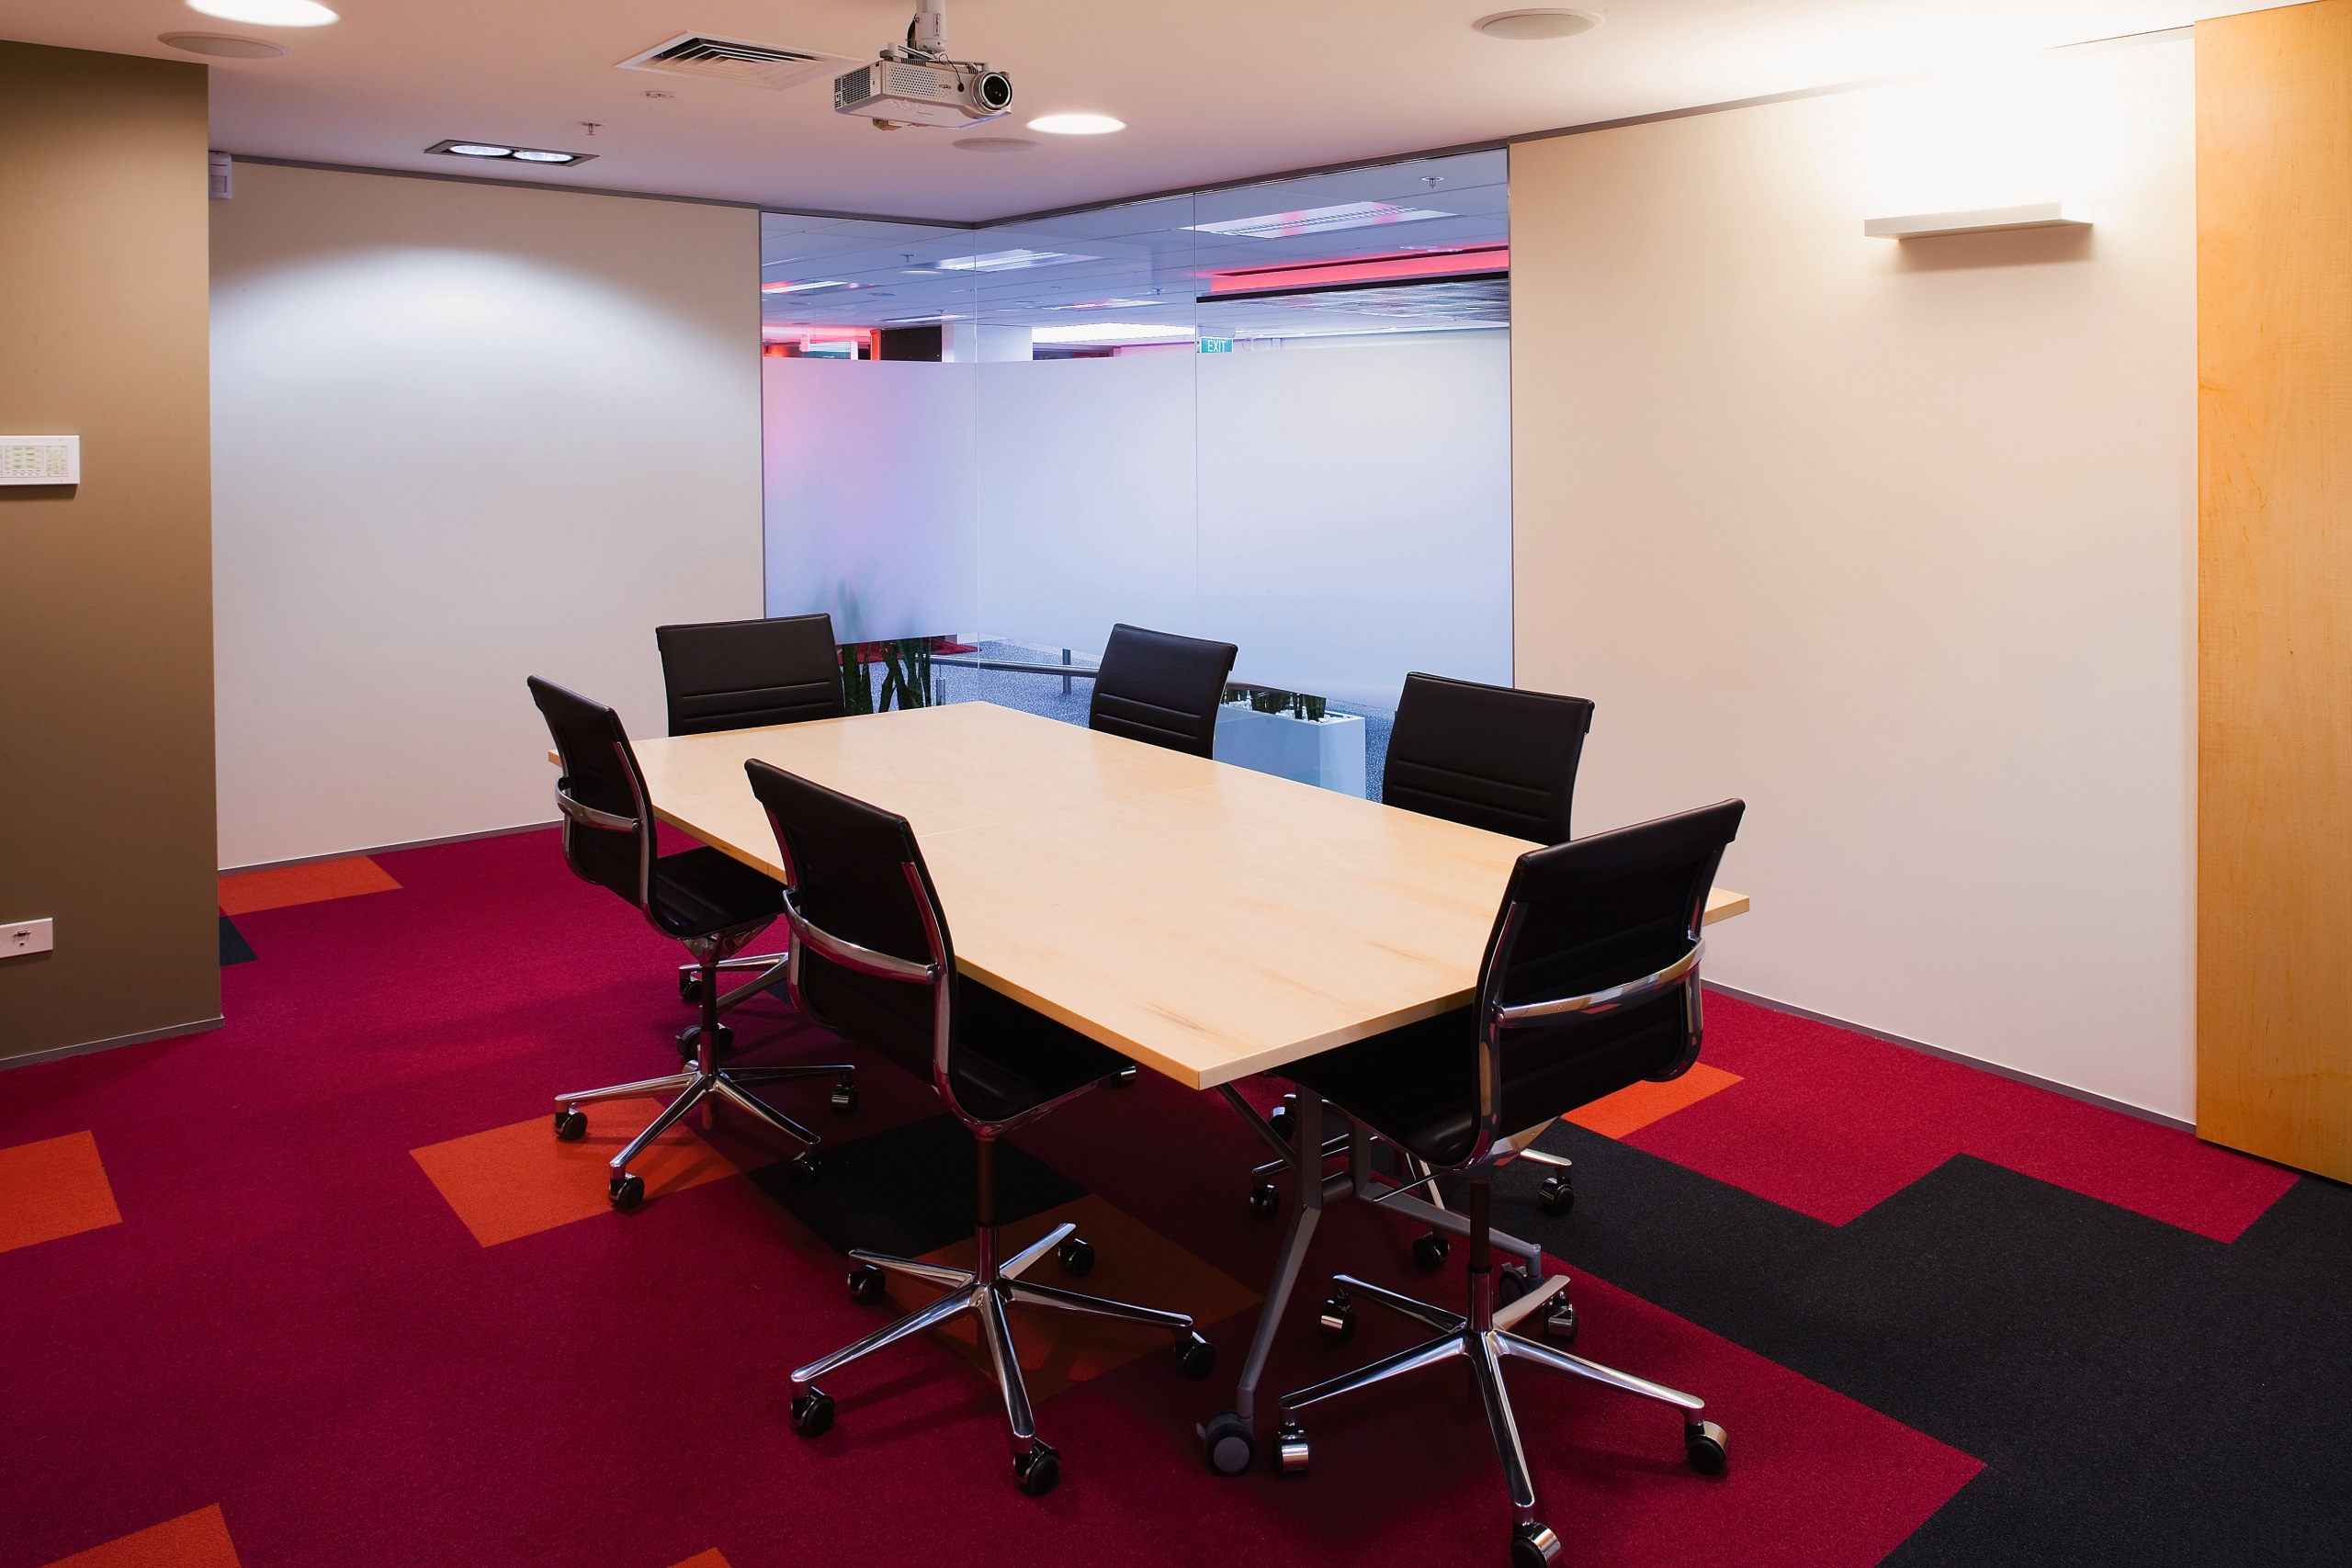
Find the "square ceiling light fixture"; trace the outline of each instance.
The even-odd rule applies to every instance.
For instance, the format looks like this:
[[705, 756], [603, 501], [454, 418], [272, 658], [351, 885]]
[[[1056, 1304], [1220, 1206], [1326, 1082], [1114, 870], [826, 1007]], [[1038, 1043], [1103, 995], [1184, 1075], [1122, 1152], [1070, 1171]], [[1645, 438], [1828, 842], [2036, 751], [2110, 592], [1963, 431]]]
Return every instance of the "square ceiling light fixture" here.
[[941, 260], [933, 264], [937, 269], [949, 271], [996, 272], [1080, 262], [1099, 259], [1091, 255], [1016, 249]]
[[1189, 230], [1220, 235], [1265, 239], [1283, 238], [1458, 216], [1449, 212], [1400, 207], [1382, 202], [1360, 202], [1184, 226]]
[[451, 155], [485, 162], [508, 161], [543, 166], [564, 166], [593, 161], [596, 154], [514, 146], [501, 142], [464, 139], [450, 139], [438, 142], [424, 150], [427, 153]]

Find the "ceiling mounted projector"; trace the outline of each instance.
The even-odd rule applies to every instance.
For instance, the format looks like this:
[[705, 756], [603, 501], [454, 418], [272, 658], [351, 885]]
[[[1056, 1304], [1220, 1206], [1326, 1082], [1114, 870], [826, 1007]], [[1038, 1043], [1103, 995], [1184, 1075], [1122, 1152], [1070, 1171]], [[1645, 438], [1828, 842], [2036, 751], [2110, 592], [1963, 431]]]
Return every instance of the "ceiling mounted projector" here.
[[961, 127], [1003, 116], [1011, 109], [1013, 95], [1010, 75], [981, 63], [946, 59], [943, 0], [920, 0], [903, 43], [882, 50], [875, 62], [836, 77], [833, 85], [836, 112], [871, 119], [878, 129], [894, 130], [909, 126]]

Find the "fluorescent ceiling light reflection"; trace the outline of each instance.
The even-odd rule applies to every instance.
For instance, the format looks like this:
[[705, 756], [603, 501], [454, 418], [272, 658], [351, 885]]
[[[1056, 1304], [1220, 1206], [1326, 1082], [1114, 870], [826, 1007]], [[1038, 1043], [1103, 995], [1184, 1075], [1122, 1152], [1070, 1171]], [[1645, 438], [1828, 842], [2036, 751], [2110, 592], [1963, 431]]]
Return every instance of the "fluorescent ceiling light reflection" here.
[[1190, 230], [1233, 237], [1280, 238], [1458, 216], [1439, 210], [1404, 208], [1379, 202], [1360, 202], [1184, 226]]
[[1193, 327], [1144, 323], [1106, 321], [1038, 327], [1034, 329], [1034, 341], [1041, 343], [1102, 344], [1189, 341], [1196, 335]]
[[1099, 259], [1089, 255], [1016, 249], [941, 260], [934, 264], [938, 269], [949, 271], [995, 272]]
[[1085, 136], [1113, 133], [1125, 129], [1125, 122], [1105, 115], [1088, 113], [1059, 113], [1043, 116], [1027, 122], [1029, 129], [1047, 134]]
[[1108, 299], [1099, 300], [1076, 302], [1043, 307], [1050, 310], [1091, 310], [1109, 309], [1132, 309], [1164, 308], [1170, 301], [1151, 299]]
[[761, 292], [764, 294], [790, 294], [829, 289], [855, 288], [854, 284], [841, 280], [815, 280], [799, 282], [782, 281], [762, 285]]
[[297, 28], [319, 27], [339, 21], [338, 13], [311, 0], [187, 0], [188, 8], [209, 17], [250, 25]]
[[932, 314], [886, 319], [884, 325], [897, 326], [919, 324], [938, 324], [970, 319], [963, 314]]

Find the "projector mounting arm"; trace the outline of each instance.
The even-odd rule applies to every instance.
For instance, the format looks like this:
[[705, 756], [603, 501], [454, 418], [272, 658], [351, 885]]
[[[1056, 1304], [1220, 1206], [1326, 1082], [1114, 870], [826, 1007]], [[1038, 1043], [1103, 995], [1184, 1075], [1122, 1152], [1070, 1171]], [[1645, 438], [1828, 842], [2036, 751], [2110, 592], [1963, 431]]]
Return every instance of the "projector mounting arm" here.
[[908, 59], [918, 61], [937, 61], [945, 59], [944, 0], [917, 0], [917, 8], [908, 28], [903, 52]]

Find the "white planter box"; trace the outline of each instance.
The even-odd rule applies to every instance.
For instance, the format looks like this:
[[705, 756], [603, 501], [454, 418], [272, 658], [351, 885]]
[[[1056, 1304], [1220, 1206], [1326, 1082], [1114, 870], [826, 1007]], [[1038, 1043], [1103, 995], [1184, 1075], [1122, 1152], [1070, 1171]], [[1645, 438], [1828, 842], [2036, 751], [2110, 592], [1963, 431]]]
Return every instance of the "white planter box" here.
[[1330, 714], [1318, 720], [1258, 712], [1243, 705], [1228, 704], [1218, 708], [1213, 755], [1219, 761], [1362, 797], [1365, 789], [1365, 723], [1362, 716]]

